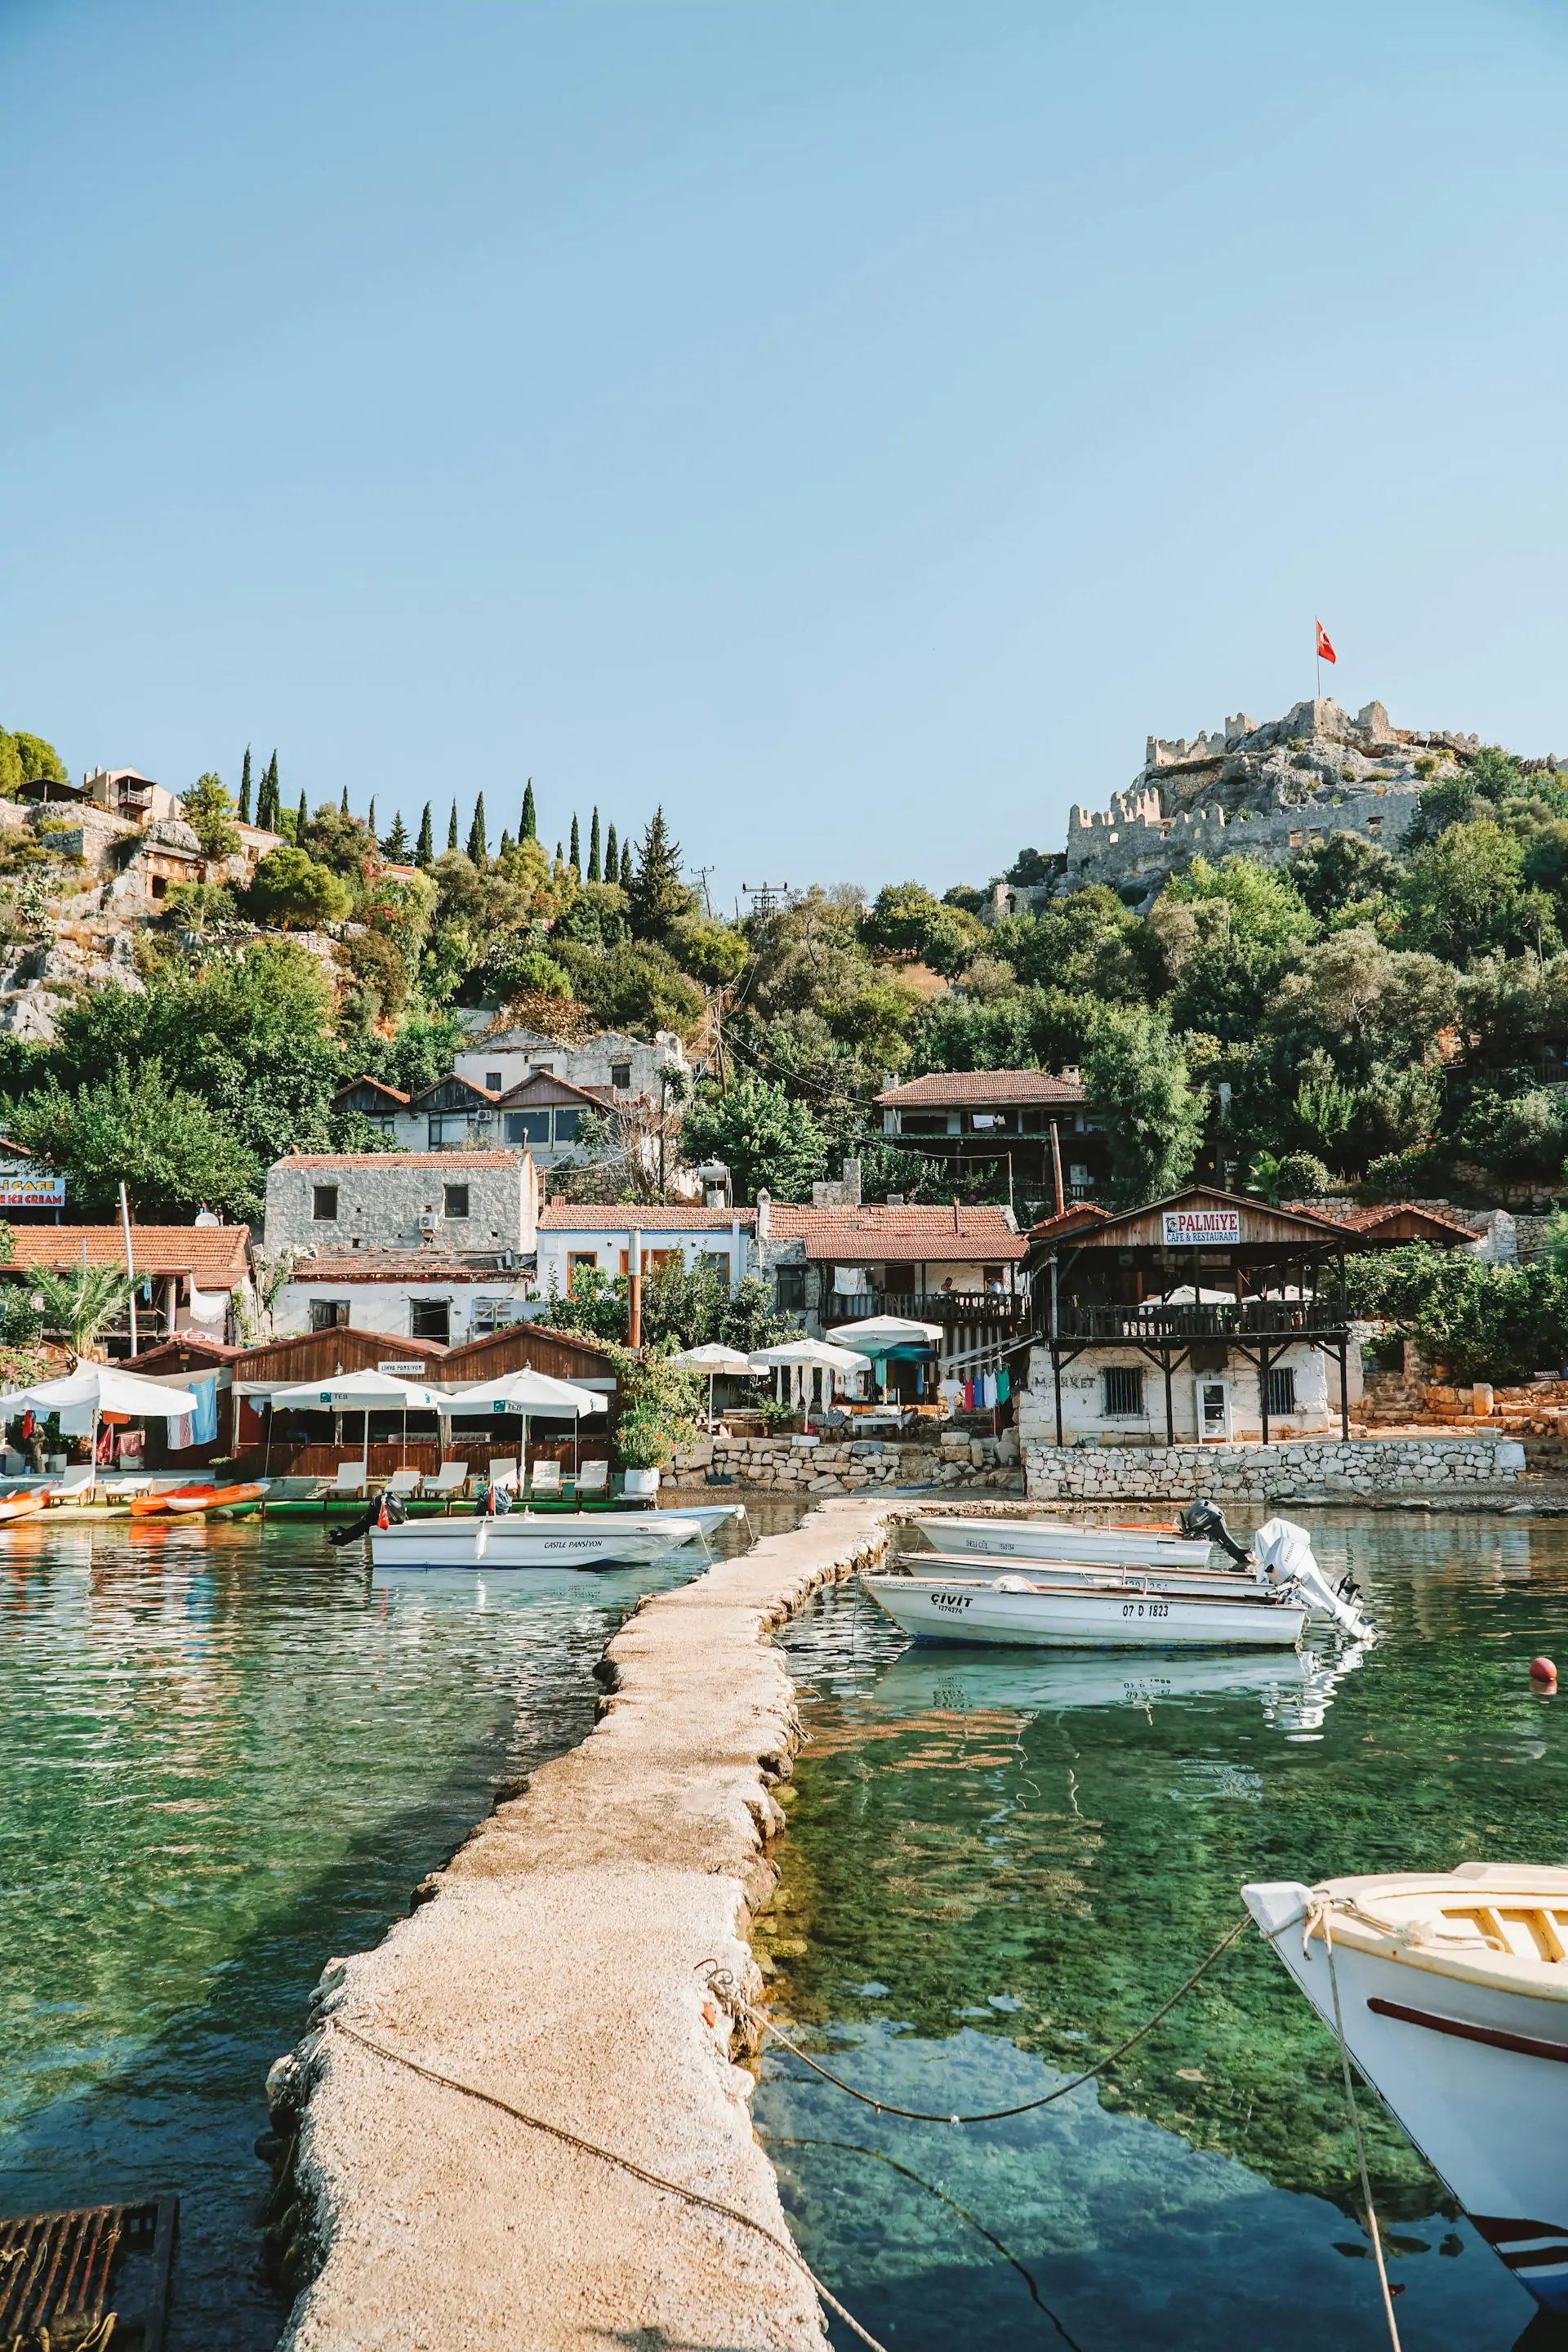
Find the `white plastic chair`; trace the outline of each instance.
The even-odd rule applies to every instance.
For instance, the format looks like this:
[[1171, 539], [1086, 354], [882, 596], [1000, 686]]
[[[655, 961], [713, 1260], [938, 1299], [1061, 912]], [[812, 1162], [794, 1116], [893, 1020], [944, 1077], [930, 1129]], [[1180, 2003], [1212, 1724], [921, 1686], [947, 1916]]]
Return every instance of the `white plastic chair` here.
[[489, 1465], [489, 1483], [499, 1489], [515, 1492], [519, 1485], [519, 1471], [515, 1457], [492, 1457]]

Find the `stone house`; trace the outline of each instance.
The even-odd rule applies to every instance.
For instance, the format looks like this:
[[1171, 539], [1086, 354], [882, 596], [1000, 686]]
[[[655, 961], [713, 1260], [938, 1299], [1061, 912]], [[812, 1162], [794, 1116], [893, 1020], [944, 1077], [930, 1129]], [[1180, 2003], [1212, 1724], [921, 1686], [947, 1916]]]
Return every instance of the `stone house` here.
[[1018, 1204], [1026, 1216], [1055, 1205], [1058, 1166], [1065, 1201], [1089, 1199], [1108, 1176], [1107, 1154], [1099, 1122], [1088, 1108], [1082, 1082], [1076, 1068], [1058, 1074], [1032, 1069], [934, 1073], [900, 1084], [889, 1082], [876, 1097], [888, 1143], [958, 1169], [1006, 1169]]
[[454, 1053], [453, 1071], [498, 1098], [537, 1073], [556, 1077], [575, 1087], [623, 1100], [658, 1099], [666, 1072], [688, 1070], [683, 1044], [675, 1033], [658, 1032], [651, 1044], [610, 1031], [573, 1045], [519, 1026], [483, 1035]]
[[541, 1297], [570, 1296], [578, 1275], [590, 1268], [612, 1276], [629, 1273], [634, 1249], [645, 1275], [675, 1262], [689, 1273], [700, 1263], [711, 1263], [719, 1269], [731, 1292], [754, 1266], [759, 1210], [687, 1206], [604, 1206], [560, 1202], [544, 1208], [538, 1218], [537, 1290]]
[[279, 1335], [345, 1327], [453, 1345], [521, 1318], [531, 1279], [538, 1210], [537, 1178], [528, 1152], [457, 1150], [289, 1156], [275, 1163], [268, 1174], [265, 1247], [270, 1266], [291, 1261], [273, 1304], [273, 1327]]

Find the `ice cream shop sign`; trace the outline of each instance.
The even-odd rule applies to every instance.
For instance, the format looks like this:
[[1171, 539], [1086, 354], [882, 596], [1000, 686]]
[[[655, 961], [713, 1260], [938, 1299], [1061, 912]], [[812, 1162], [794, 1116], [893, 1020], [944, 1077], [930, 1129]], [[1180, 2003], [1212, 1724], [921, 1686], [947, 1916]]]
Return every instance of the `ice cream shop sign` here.
[[37, 1208], [59, 1210], [65, 1202], [65, 1179], [62, 1175], [39, 1170], [35, 1162], [0, 1160], [0, 1211]]
[[1223, 1248], [1240, 1244], [1242, 1237], [1239, 1208], [1213, 1206], [1194, 1206], [1165, 1210], [1163, 1213], [1163, 1243], [1165, 1247]]

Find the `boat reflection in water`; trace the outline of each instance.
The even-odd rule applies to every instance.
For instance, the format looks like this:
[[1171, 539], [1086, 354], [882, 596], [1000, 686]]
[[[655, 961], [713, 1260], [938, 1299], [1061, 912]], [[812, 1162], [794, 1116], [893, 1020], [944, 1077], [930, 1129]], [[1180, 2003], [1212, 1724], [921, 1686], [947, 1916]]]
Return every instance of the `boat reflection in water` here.
[[1030, 1717], [1077, 1709], [1130, 1706], [1144, 1709], [1169, 1700], [1257, 1694], [1265, 1723], [1289, 1739], [1316, 1738], [1338, 1685], [1364, 1661], [1366, 1645], [1355, 1643], [1269, 1654], [1141, 1655], [1135, 1662], [1100, 1654], [1029, 1654], [942, 1651], [914, 1645], [884, 1666], [868, 1695], [879, 1709], [895, 1713], [1012, 1711]]

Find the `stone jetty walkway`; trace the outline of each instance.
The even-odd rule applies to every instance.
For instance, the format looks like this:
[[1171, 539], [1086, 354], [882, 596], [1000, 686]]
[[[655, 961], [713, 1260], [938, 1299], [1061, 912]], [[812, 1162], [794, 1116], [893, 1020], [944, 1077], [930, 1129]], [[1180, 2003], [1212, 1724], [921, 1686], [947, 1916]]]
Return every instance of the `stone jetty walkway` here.
[[372, 2052], [343, 2027], [748, 2214], [787, 2238], [773, 2170], [750, 2126], [751, 2076], [730, 2062], [730, 2020], [709, 1998], [702, 1967], [715, 1960], [758, 1990], [744, 1926], [773, 1885], [768, 1848], [783, 1819], [769, 1783], [788, 1775], [797, 1721], [784, 1658], [766, 1637], [819, 1589], [879, 1552], [891, 1498], [843, 1498], [634, 1613], [607, 1649], [616, 1684], [590, 1738], [533, 1776], [525, 1795], [501, 1805], [432, 1883], [432, 1896], [371, 1952], [331, 1966], [316, 1998], [313, 2030], [268, 2085], [279, 2126], [299, 2128], [292, 2260], [318, 2272], [300, 2294], [283, 2340], [287, 2352], [547, 2352], [617, 2347], [813, 2347], [824, 2342], [816, 2298], [800, 2269], [753, 2234]]

